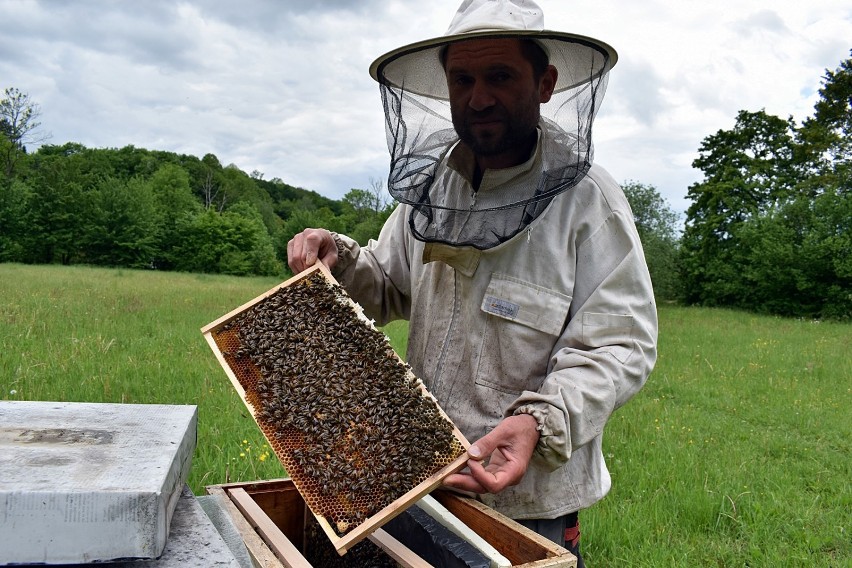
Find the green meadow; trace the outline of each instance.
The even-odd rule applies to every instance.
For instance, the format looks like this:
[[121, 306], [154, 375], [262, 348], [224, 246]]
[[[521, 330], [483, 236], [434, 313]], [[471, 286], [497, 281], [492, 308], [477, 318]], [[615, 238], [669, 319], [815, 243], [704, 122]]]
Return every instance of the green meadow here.
[[[605, 435], [605, 452], [614, 483], [608, 498], [581, 515], [584, 557], [592, 567], [701, 566], [852, 566], [852, 324], [774, 318], [727, 310], [660, 306], [659, 362], [647, 385], [632, 401], [613, 416]], [[205, 486], [225, 482], [275, 478], [285, 474], [201, 334], [200, 328], [279, 283], [277, 279], [236, 277], [93, 268], [0, 264], [0, 400], [25, 400], [198, 405], [198, 441], [189, 482], [195, 494], [203, 494]], [[397, 351], [404, 352], [407, 329], [403, 322], [385, 328]]]

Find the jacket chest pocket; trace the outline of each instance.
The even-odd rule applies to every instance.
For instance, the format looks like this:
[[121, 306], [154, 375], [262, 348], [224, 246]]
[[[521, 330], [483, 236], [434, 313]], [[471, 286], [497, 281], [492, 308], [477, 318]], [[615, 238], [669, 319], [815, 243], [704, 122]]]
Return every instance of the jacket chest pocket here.
[[564, 294], [502, 274], [493, 274], [484, 296], [480, 307], [485, 319], [476, 377], [476, 384], [513, 394], [526, 390], [537, 390], [546, 376], [548, 364], [553, 347], [565, 324], [572, 297]]

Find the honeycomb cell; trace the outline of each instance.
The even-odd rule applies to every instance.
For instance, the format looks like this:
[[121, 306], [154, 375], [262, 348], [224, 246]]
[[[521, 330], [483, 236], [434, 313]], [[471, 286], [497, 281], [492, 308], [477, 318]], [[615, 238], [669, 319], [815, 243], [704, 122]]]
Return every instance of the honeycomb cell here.
[[318, 272], [279, 289], [229, 320], [212, 333], [216, 345], [246, 393], [246, 399], [261, 430], [314, 514], [326, 518], [339, 536], [345, 534], [455, 460], [465, 450], [452, 425], [406, 364], [397, 357], [386, 337], [366, 320], [341, 288]]

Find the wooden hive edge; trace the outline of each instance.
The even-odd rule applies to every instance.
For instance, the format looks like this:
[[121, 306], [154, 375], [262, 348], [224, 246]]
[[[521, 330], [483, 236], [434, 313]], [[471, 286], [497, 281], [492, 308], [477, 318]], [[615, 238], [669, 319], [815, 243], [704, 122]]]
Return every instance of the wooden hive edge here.
[[[274, 524], [266, 513], [259, 507], [245, 487], [252, 487], [243, 483], [232, 483], [223, 485], [206, 487], [207, 493], [220, 499], [244, 541], [254, 564], [261, 568], [308, 568], [312, 566], [285, 535]], [[430, 568], [431, 565], [399, 541], [382, 529], [376, 529], [368, 538], [404, 568]], [[281, 481], [293, 482], [286, 478]]]
[[231, 500], [245, 517], [253, 523], [253, 527], [267, 545], [284, 564], [290, 568], [312, 568], [310, 564], [296, 547], [273, 522], [245, 490], [237, 487], [228, 491]]
[[[434, 493], [433, 497], [447, 509], [487, 541], [511, 561], [513, 566], [528, 568], [537, 568], [552, 567], [567, 568], [576, 567], [576, 557], [568, 550], [476, 500], [459, 494], [451, 490], [442, 490]], [[524, 539], [515, 538], [520, 534]]]
[[[449, 508], [459, 512], [459, 517], [468, 527], [489, 540], [502, 540], [501, 545], [509, 544], [517, 548], [512, 565], [516, 568], [576, 568], [577, 558], [566, 549], [550, 541], [477, 501], [448, 490], [441, 490], [434, 493], [442, 503], [449, 504]], [[255, 494], [274, 493], [293, 486], [290, 477], [252, 482], [234, 482], [206, 487], [207, 494], [221, 495], [228, 511], [244, 539], [254, 562], [259, 568], [277, 568], [290, 565], [278, 558], [253, 526], [256, 522], [255, 518], [246, 518], [228, 496], [232, 490], [243, 489], [253, 501]], [[419, 556], [389, 535], [379, 527], [367, 537], [406, 568], [421, 568], [423, 560]], [[248, 513], [259, 518], [270, 517], [260, 508]], [[516, 554], [525, 549], [527, 553]], [[496, 547], [504, 550], [505, 545]]]
[[227, 513], [237, 530], [249, 554], [253, 564], [259, 568], [284, 568], [283, 564], [276, 556], [241, 511], [232, 501], [225, 486], [207, 486], [205, 489], [208, 494], [215, 497], [218, 503]]

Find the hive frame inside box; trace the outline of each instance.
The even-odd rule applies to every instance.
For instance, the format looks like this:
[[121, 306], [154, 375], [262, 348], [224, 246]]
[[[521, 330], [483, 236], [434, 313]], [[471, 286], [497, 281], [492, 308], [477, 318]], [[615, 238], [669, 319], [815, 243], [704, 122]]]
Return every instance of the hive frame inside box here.
[[[310, 564], [294, 543], [303, 529], [306, 506], [289, 478], [274, 480], [206, 486], [207, 493], [217, 496], [220, 504], [233, 520], [244, 541], [255, 566], [262, 568], [311, 568]], [[438, 502], [511, 561], [514, 568], [576, 568], [577, 558], [567, 550], [475, 500], [444, 490], [437, 490], [431, 494]], [[404, 545], [379, 528], [368, 537], [404, 568], [423, 568], [431, 566]]]
[[[447, 476], [460, 470], [465, 466], [468, 457], [466, 451], [470, 444], [443, 411], [432, 396], [421, 383], [422, 394], [434, 402], [442, 417], [452, 424], [453, 435], [464, 450], [458, 457], [409, 490], [404, 494], [343, 535], [338, 535], [327, 519], [317, 512], [311, 511], [339, 554], [343, 554], [350, 548], [368, 536], [422, 497], [438, 487]], [[336, 280], [324, 265], [319, 262], [312, 267], [298, 274], [205, 326], [201, 331], [232, 384], [254, 419], [259, 424], [257, 411], [248, 399], [246, 391], [214, 338], [214, 334], [243, 313], [273, 295], [282, 288], [296, 284], [319, 273], [331, 284], [338, 285]], [[372, 327], [372, 323], [363, 314], [361, 307], [346, 296], [346, 301], [364, 323]], [[301, 494], [303, 490], [294, 478], [294, 484]], [[271, 447], [275, 447], [271, 440], [266, 436]]]

